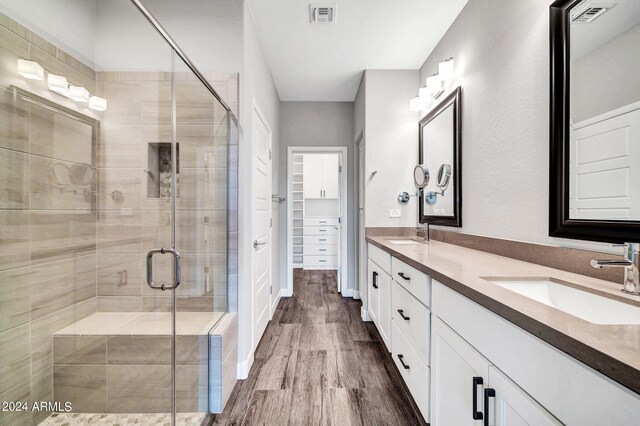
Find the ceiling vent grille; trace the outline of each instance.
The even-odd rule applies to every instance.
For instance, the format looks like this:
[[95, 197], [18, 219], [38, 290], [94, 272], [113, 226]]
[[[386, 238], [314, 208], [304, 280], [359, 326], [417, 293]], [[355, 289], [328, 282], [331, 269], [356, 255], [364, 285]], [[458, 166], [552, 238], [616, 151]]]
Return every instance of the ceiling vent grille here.
[[572, 15], [572, 22], [577, 23], [589, 23], [593, 21], [597, 18], [601, 16], [608, 10], [612, 8], [615, 4], [601, 4], [587, 3], [582, 7], [577, 10], [577, 12]]
[[336, 19], [336, 4], [309, 4], [310, 18], [310, 22], [313, 24], [326, 24], [335, 23]]

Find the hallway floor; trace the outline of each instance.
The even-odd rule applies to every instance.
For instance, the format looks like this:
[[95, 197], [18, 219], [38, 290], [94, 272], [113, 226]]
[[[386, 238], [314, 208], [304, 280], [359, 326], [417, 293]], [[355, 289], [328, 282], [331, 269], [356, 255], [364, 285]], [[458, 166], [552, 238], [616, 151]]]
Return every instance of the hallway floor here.
[[360, 315], [361, 301], [342, 297], [337, 291], [335, 271], [304, 271], [296, 268], [294, 275], [294, 297], [282, 299], [257, 348], [254, 363], [246, 380], [238, 382], [223, 413], [213, 418], [213, 424], [238, 425], [418, 425], [425, 424], [372, 323], [363, 322]]

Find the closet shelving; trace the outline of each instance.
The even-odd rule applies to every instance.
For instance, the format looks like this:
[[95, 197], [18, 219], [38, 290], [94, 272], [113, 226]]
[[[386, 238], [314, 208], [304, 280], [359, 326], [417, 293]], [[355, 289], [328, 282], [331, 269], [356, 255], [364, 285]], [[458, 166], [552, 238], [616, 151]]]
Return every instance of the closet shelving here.
[[303, 161], [303, 154], [294, 154], [293, 159], [293, 189], [292, 193], [293, 207], [293, 268], [299, 268], [303, 266], [303, 254], [304, 198], [304, 184]]

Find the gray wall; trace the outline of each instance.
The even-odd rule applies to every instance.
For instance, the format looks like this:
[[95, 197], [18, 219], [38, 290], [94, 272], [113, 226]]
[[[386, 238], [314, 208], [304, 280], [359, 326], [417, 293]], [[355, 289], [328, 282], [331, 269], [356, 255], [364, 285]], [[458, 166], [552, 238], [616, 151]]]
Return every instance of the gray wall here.
[[[418, 70], [366, 70], [364, 77], [365, 81], [365, 135], [365, 227], [415, 227], [418, 221], [418, 199], [413, 197], [407, 205], [400, 204], [397, 199], [399, 193], [405, 191], [411, 194], [415, 193], [412, 170], [418, 162], [418, 135], [417, 114], [408, 109], [409, 100], [417, 94]], [[389, 209], [401, 209], [401, 217], [390, 218]], [[373, 171], [378, 172], [370, 179]]]
[[424, 85], [425, 78], [435, 73], [439, 62], [453, 56], [456, 62], [456, 79], [450, 83], [448, 89], [462, 85], [462, 174], [463, 194], [462, 231], [466, 233], [545, 244], [585, 247], [602, 250], [604, 245], [551, 238], [548, 234], [549, 72], [549, 0], [470, 0], [442, 39], [420, 69], [420, 84]]
[[[346, 279], [346, 288], [354, 289], [356, 270], [357, 201], [355, 194], [356, 178], [357, 174], [353, 166], [354, 150], [354, 136], [353, 132], [354, 118], [354, 104], [350, 102], [282, 102], [280, 112], [280, 166], [279, 170], [280, 178], [280, 194], [287, 194], [287, 147], [292, 146], [347, 146], [347, 175], [348, 187], [347, 191], [348, 203], [347, 207], [348, 211], [347, 224], [348, 228], [347, 243], [349, 270]], [[282, 226], [280, 233], [280, 253], [284, 256], [287, 252], [287, 231], [286, 227], [287, 221], [286, 203], [282, 203], [280, 210], [280, 222]], [[281, 272], [281, 279], [282, 287], [286, 288], [286, 267]]]

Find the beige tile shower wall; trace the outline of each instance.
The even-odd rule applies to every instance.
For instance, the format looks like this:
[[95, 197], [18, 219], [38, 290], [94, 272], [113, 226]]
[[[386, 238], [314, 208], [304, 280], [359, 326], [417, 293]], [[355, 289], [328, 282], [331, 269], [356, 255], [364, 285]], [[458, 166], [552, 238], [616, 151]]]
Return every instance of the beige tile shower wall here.
[[[74, 105], [71, 101], [49, 92], [44, 82], [24, 79], [16, 73], [17, 58], [34, 59], [49, 71], [66, 75], [74, 84], [81, 84], [95, 92], [95, 72], [20, 25], [0, 14], [0, 401], [53, 401], [53, 383], [52, 333], [97, 311], [96, 285], [96, 215], [82, 192], [75, 193], [54, 187], [47, 172], [54, 163], [69, 167], [93, 164], [90, 128], [32, 105], [12, 93], [11, 86], [16, 86], [69, 107]], [[0, 412], [0, 425], [37, 423], [49, 413], [16, 413]], [[88, 110], [82, 108], [80, 112], [87, 114]]]
[[[144, 253], [153, 248], [166, 247], [171, 245], [171, 221], [169, 200], [154, 198], [149, 193], [152, 171], [148, 164], [158, 163], [156, 158], [149, 159], [148, 143], [166, 143], [171, 141], [171, 73], [98, 72], [97, 93], [108, 100], [109, 106], [101, 124], [101, 141], [98, 151], [99, 181], [98, 188], [98, 291], [98, 311], [149, 311], [168, 310], [171, 305], [170, 294], [148, 288], [145, 281]], [[179, 72], [176, 76], [176, 91], [177, 138], [179, 145], [179, 180], [176, 219], [178, 224], [176, 245], [182, 256], [182, 283], [177, 291], [179, 311], [206, 311], [226, 309], [227, 293], [227, 164], [233, 153], [228, 146], [226, 111], [193, 75]], [[233, 109], [237, 109], [237, 74], [205, 73], [211, 84]], [[171, 265], [169, 256], [155, 256], [154, 261], [154, 280], [167, 283], [171, 276]]]

